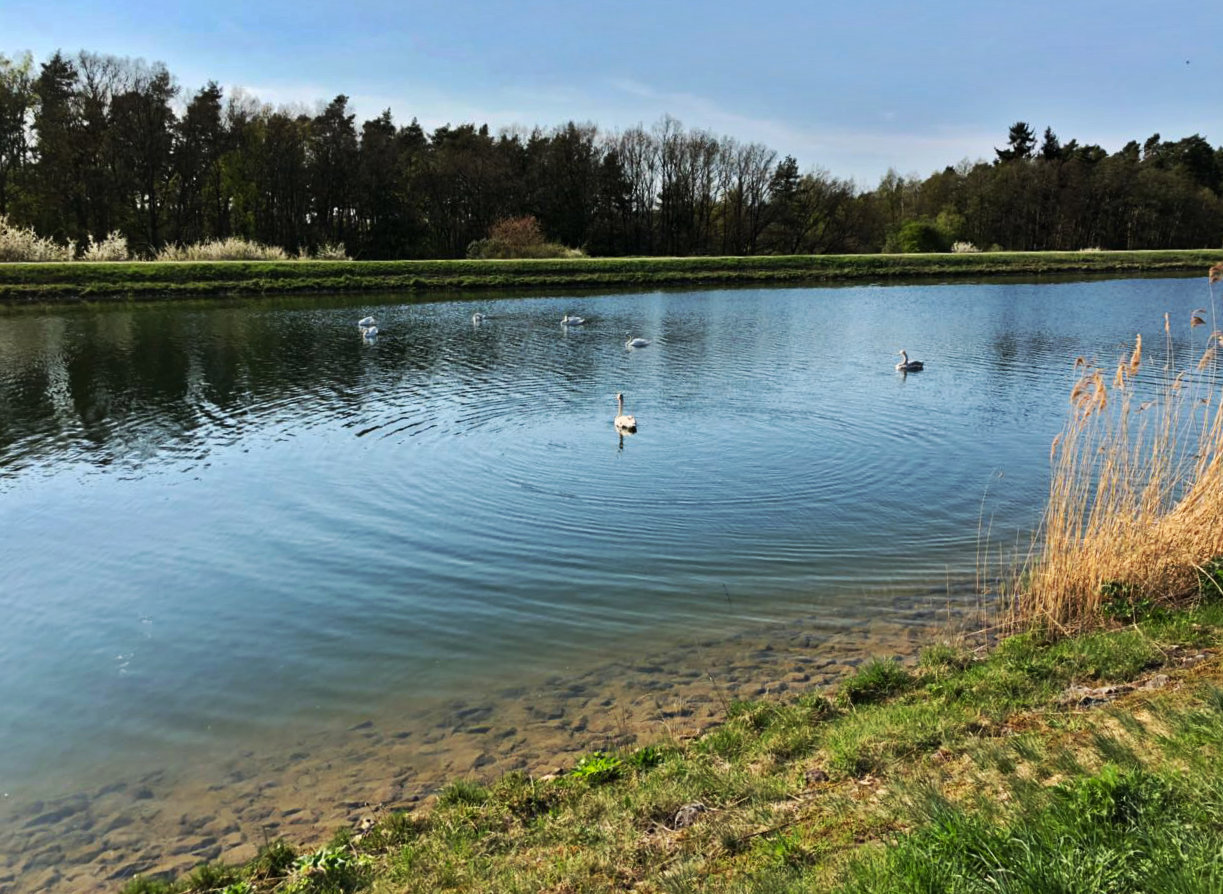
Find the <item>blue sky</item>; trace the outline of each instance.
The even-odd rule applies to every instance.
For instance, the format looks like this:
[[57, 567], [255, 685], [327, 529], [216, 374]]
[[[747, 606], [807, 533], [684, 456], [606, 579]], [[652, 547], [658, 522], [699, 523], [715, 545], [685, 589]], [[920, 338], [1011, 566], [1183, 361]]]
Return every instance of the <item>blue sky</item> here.
[[188, 92], [212, 78], [230, 90], [238, 86], [269, 102], [315, 106], [341, 92], [350, 96], [360, 122], [389, 107], [401, 124], [416, 116], [425, 127], [473, 121], [497, 128], [591, 121], [611, 131], [673, 115], [686, 126], [755, 141], [796, 157], [804, 169], [819, 167], [870, 188], [889, 167], [923, 176], [964, 159], [991, 158], [1016, 119], [1114, 151], [1130, 138], [1141, 141], [1157, 131], [1170, 140], [1201, 132], [1214, 146], [1223, 143], [1223, 48], [1217, 36], [1218, 2], [1063, 0], [1059, 2], [790, 2], [647, 2], [612, 0], [587, 5], [543, 0], [498, 4], [466, 0], [311, 2], [215, 0], [206, 4], [103, 0], [0, 0], [0, 53], [10, 56], [29, 49], [40, 62], [57, 49], [91, 51], [164, 62]]

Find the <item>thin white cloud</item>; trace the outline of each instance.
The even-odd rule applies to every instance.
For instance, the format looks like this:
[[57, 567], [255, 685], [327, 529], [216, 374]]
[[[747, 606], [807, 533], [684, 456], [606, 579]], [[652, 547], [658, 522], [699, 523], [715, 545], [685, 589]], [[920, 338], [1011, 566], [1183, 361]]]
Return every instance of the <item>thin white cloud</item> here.
[[[714, 100], [690, 93], [661, 91], [632, 79], [609, 79], [595, 86], [603, 87], [596, 96], [570, 85], [528, 90], [511, 88], [484, 95], [479, 102], [432, 86], [406, 85], [396, 92], [354, 90], [346, 94], [360, 123], [390, 108], [396, 122], [402, 126], [415, 117], [427, 131], [440, 126], [465, 123], [488, 124], [492, 130], [545, 128], [571, 120], [594, 123], [606, 132], [650, 124], [669, 114], [689, 128], [699, 128], [747, 142], [757, 142], [796, 157], [804, 168], [820, 167], [835, 176], [855, 179], [861, 187], [873, 186], [889, 167], [922, 176], [964, 158], [990, 156], [998, 135], [969, 128], [933, 127], [928, 133], [897, 131], [893, 112], [877, 116], [879, 127], [826, 124], [810, 126], [779, 119], [749, 115], [726, 109]], [[336, 96], [332, 89], [317, 83], [252, 83], [240, 87], [264, 103], [315, 112]]]

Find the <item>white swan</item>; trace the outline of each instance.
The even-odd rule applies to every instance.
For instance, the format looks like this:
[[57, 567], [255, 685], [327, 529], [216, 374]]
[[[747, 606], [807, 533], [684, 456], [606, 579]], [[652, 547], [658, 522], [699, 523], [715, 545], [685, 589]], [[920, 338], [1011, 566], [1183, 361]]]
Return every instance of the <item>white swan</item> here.
[[561, 326], [582, 325], [586, 322], [583, 318], [566, 314], [561, 321]]
[[375, 319], [371, 316], [366, 316], [357, 322], [358, 327], [365, 329], [365, 328], [374, 327], [376, 323]]
[[488, 318], [486, 314], [479, 312], [477, 312], [472, 314], [472, 324], [478, 325], [485, 321]]
[[650, 341], [641, 337], [631, 337], [625, 343], [625, 347], [629, 349], [640, 348], [650, 345]]
[[616, 396], [618, 407], [618, 412], [613, 424], [619, 432], [635, 433], [637, 429], [637, 424], [634, 416], [630, 415], [625, 415], [623, 411], [623, 394], [618, 392]]
[[896, 371], [909, 372], [920, 371], [924, 369], [924, 365], [922, 361], [913, 360], [909, 360], [906, 351], [902, 349], [897, 353], [902, 357], [902, 361], [895, 366]]
[[368, 326], [361, 329], [363, 340], [371, 342], [375, 340], [379, 331], [376, 326]]

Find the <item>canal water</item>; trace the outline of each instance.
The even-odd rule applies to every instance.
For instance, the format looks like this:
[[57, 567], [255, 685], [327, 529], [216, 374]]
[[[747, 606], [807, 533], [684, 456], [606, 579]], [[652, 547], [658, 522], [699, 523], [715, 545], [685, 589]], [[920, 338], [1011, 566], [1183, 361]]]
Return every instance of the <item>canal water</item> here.
[[[10, 311], [0, 316], [0, 882], [70, 890], [205, 857], [243, 855], [268, 831], [292, 835], [292, 815], [320, 825], [423, 794], [437, 777], [546, 766], [558, 753], [642, 731], [648, 720], [699, 726], [725, 697], [811, 685], [973, 601], [991, 550], [1027, 546], [1047, 489], [1049, 444], [1065, 421], [1076, 356], [1112, 364], [1143, 332], [1148, 346], [1165, 344], [1163, 313], [1179, 323], [1173, 351], [1196, 358], [1211, 326], [1189, 332], [1189, 314], [1212, 299], [1204, 278], [648, 292], [565, 296], [348, 297]], [[639, 423], [635, 435], [614, 430], [618, 391]], [[901, 348], [926, 368], [906, 376], [894, 369]], [[363, 338], [358, 319], [375, 316], [379, 334]]]

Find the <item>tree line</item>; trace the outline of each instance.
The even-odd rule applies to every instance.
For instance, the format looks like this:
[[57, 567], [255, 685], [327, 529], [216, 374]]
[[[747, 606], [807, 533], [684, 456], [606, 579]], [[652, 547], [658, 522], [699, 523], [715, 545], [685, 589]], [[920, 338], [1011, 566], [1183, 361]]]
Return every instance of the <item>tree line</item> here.
[[58, 241], [81, 244], [119, 230], [137, 253], [236, 236], [294, 252], [342, 242], [354, 258], [460, 258], [500, 220], [533, 216], [547, 239], [597, 255], [729, 255], [948, 250], [955, 244], [1013, 250], [1219, 247], [1223, 238], [1223, 152], [1198, 135], [1166, 142], [1157, 134], [1110, 154], [1099, 146], [1061, 141], [1049, 127], [1040, 141], [1029, 124], [1017, 121], [993, 160], [961, 163], [923, 179], [889, 172], [870, 190], [819, 169], [801, 170], [797, 160], [756, 143], [686, 128], [673, 118], [616, 132], [572, 122], [553, 128], [491, 132], [486, 124], [445, 125], [427, 133], [416, 120], [397, 126], [389, 110], [359, 124], [344, 94], [314, 112], [268, 105], [238, 90], [227, 97], [215, 82], [186, 93], [164, 65], [85, 52], [70, 56], [58, 52], [37, 66], [29, 55], [0, 59], [0, 215]]

